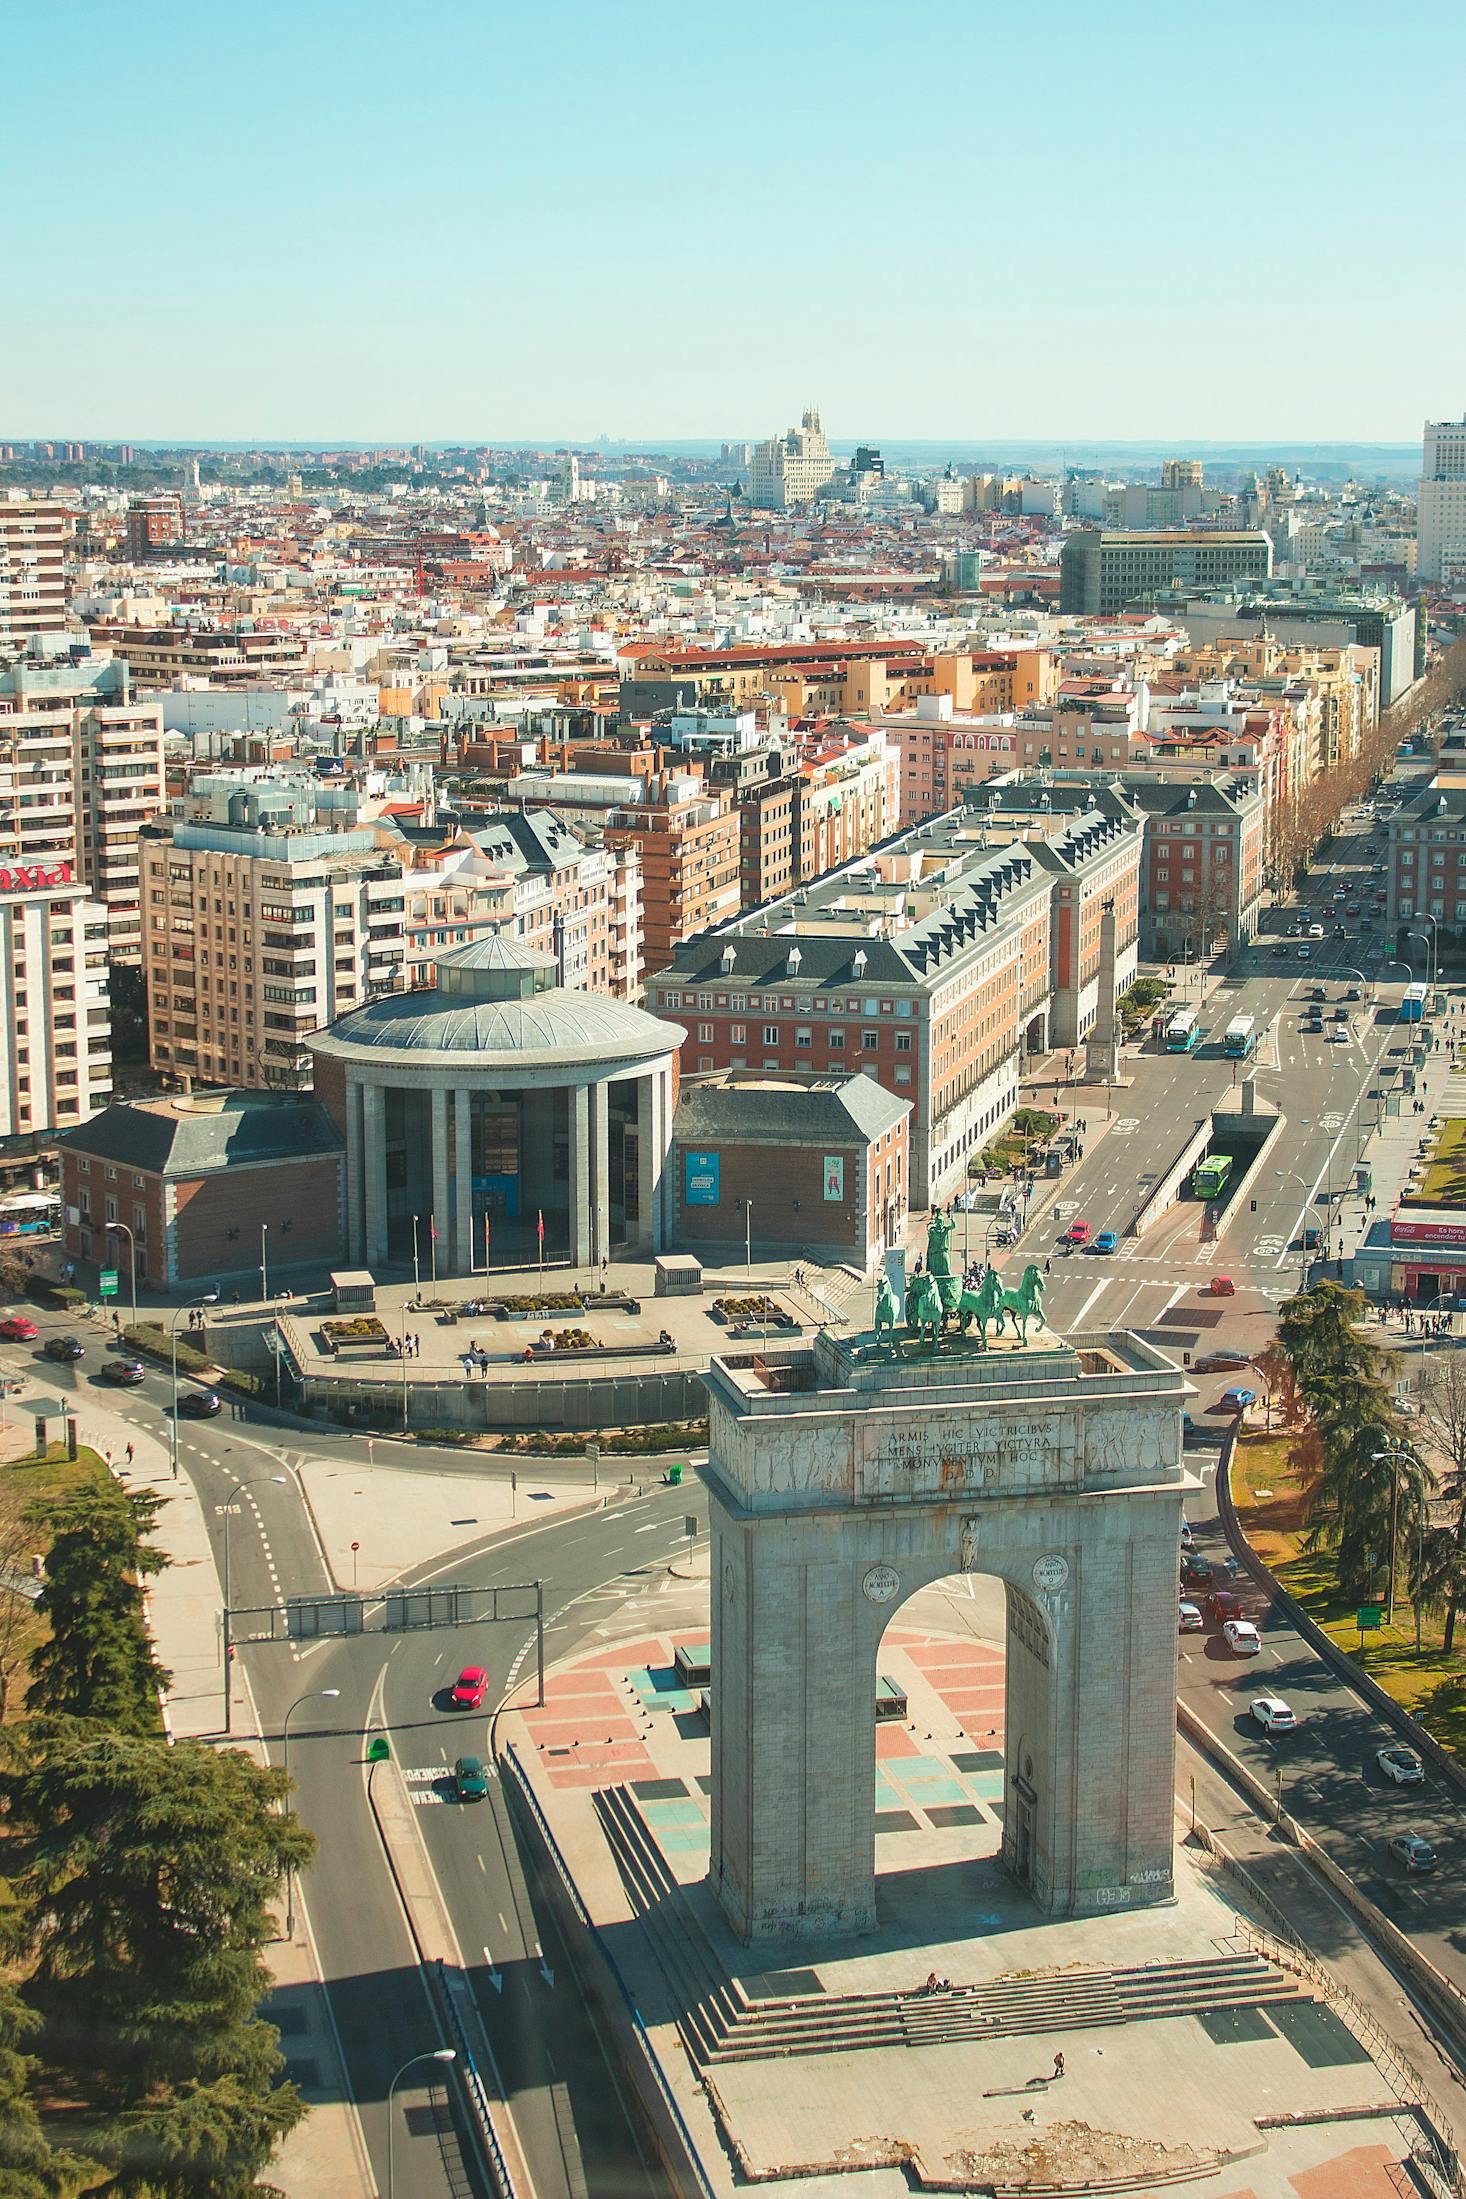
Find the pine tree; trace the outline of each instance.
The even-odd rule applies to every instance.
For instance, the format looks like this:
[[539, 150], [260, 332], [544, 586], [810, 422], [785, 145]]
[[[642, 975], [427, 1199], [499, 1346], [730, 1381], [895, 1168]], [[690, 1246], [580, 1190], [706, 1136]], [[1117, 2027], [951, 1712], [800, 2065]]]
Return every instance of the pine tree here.
[[102, 1720], [121, 1733], [156, 1731], [158, 1691], [168, 1678], [154, 1657], [143, 1610], [141, 1580], [163, 1568], [167, 1557], [142, 1539], [155, 1523], [160, 1502], [149, 1495], [127, 1492], [108, 1480], [34, 1507], [30, 1521], [51, 1535], [45, 1582], [37, 1607], [50, 1621], [50, 1637], [34, 1652], [27, 1704], [33, 1711]]
[[286, 1868], [300, 1869], [310, 1861], [314, 1840], [284, 1803], [289, 1788], [283, 1774], [236, 1752], [112, 1731], [90, 1721], [61, 1720], [23, 1732], [3, 1793], [26, 1847], [16, 1889], [26, 1905], [37, 1995], [48, 2013], [48, 2045], [57, 2061], [71, 2060], [101, 2082], [103, 2125], [88, 2145], [116, 2174], [115, 2191], [229, 2198], [248, 2189], [275, 2141], [303, 2112], [293, 2088], [281, 2082], [277, 2032], [254, 2013], [270, 1986], [261, 1951], [273, 1931], [269, 1905], [278, 1895]]

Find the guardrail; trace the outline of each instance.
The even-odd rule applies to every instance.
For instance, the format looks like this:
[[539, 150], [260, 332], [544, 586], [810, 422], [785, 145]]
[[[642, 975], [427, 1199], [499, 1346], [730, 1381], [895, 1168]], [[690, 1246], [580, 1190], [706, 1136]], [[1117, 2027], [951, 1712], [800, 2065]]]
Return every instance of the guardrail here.
[[600, 1929], [592, 1919], [512, 1742], [505, 1742], [502, 1758], [514, 1776], [514, 1789], [526, 1807], [572, 1911], [599, 1956], [617, 1990], [643, 2058], [643, 2064], [674, 2127], [702, 2199], [716, 2199], [713, 2186], [702, 2163], [698, 2147], [659, 2061], [636, 2004]]
[[458, 2054], [457, 2068], [478, 2133], [500, 2199], [529, 2199], [517, 2188], [494, 2126], [489, 2092], [478, 2066], [459, 2002], [470, 1991], [463, 1975], [440, 1958], [436, 1966], [437, 1980], [446, 2022]]

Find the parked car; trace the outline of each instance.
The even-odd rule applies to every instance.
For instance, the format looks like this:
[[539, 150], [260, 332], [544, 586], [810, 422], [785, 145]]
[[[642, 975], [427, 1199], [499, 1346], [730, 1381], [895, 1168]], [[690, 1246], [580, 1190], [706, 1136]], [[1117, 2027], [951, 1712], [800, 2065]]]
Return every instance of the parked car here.
[[1292, 1708], [1280, 1697], [1262, 1696], [1250, 1702], [1250, 1716], [1267, 1733], [1291, 1732], [1296, 1728], [1297, 1720]]
[[122, 1358], [105, 1361], [100, 1370], [100, 1380], [115, 1386], [133, 1386], [145, 1380], [145, 1369], [142, 1363], [135, 1359]]
[[1300, 1249], [1311, 1252], [1318, 1251], [1321, 1243], [1321, 1231], [1316, 1227], [1311, 1225], [1304, 1228], [1295, 1240], [1295, 1245]]
[[179, 1398], [179, 1411], [182, 1416], [201, 1419], [216, 1416], [222, 1409], [222, 1400], [214, 1390], [201, 1390], [184, 1392]]
[[1227, 1646], [1235, 1656], [1259, 1656], [1261, 1649], [1261, 1639], [1255, 1624], [1244, 1619], [1227, 1621], [1223, 1628], [1223, 1633]]
[[466, 1755], [456, 1759], [453, 1769], [453, 1782], [458, 1799], [465, 1802], [481, 1800], [486, 1797], [488, 1789], [487, 1773], [483, 1761], [474, 1756]]
[[487, 1672], [483, 1668], [470, 1666], [463, 1669], [450, 1692], [450, 1702], [454, 1709], [476, 1709], [482, 1704], [489, 1684]]
[[1252, 1362], [1248, 1355], [1238, 1350], [1222, 1348], [1204, 1355], [1195, 1362], [1192, 1372], [1198, 1374], [1206, 1374], [1230, 1371], [1250, 1366]]
[[1183, 1633], [1201, 1631], [1205, 1628], [1202, 1610], [1193, 1602], [1182, 1599], [1179, 1603], [1179, 1631]]
[[1314, 984], [1308, 988], [1305, 996], [1308, 1000], [1319, 1003], [1325, 1002], [1327, 997], [1326, 988], [1323, 984]]
[[1406, 1833], [1392, 1838], [1388, 1844], [1390, 1854], [1411, 1874], [1434, 1872], [1438, 1861], [1435, 1850], [1423, 1837], [1413, 1833]]
[[49, 1338], [43, 1348], [45, 1356], [56, 1361], [69, 1362], [80, 1360], [85, 1355], [85, 1347], [74, 1334]]
[[1424, 1782], [1424, 1767], [1421, 1759], [1414, 1749], [1404, 1744], [1389, 1744], [1376, 1752], [1376, 1762], [1383, 1775], [1396, 1785], [1418, 1785]]
[[1192, 1550], [1184, 1553], [1181, 1570], [1181, 1586], [1190, 1591], [1209, 1591], [1213, 1584], [1213, 1571], [1210, 1561], [1204, 1556]]
[[1104, 1255], [1113, 1254], [1118, 1250], [1118, 1234], [1112, 1230], [1102, 1230], [1096, 1235], [1090, 1248], [1093, 1253]]
[[0, 1338], [10, 1341], [35, 1341], [39, 1335], [37, 1324], [25, 1316], [15, 1315], [0, 1321]]

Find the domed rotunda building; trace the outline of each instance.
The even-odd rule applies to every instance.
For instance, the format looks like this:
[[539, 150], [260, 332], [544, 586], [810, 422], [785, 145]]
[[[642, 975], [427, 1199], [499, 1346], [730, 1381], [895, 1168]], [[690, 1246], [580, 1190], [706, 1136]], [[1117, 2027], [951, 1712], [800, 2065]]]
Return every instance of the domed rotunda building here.
[[345, 1134], [348, 1257], [365, 1267], [412, 1261], [416, 1244], [424, 1271], [434, 1248], [438, 1272], [468, 1274], [516, 1257], [535, 1258], [540, 1245], [580, 1266], [598, 1265], [620, 1243], [649, 1255], [663, 1246], [664, 1181], [676, 1098], [676, 1063], [685, 1031], [609, 996], [561, 987], [554, 962], [499, 936], [440, 955], [434, 987], [377, 998], [310, 1036], [317, 1092]]

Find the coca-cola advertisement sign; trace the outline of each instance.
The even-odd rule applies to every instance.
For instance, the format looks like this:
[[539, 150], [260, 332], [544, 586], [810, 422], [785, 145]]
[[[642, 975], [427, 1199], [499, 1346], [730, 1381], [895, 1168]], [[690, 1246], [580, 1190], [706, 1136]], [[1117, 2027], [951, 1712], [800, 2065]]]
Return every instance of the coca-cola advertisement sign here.
[[72, 884], [74, 880], [73, 866], [68, 862], [47, 862], [41, 863], [0, 866], [0, 893], [16, 893], [35, 892]]

